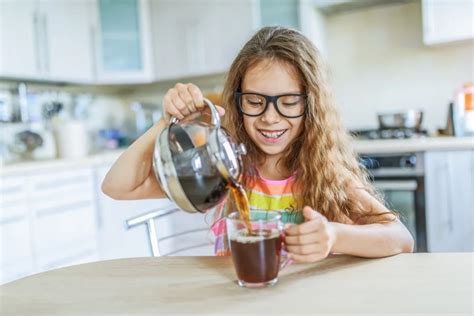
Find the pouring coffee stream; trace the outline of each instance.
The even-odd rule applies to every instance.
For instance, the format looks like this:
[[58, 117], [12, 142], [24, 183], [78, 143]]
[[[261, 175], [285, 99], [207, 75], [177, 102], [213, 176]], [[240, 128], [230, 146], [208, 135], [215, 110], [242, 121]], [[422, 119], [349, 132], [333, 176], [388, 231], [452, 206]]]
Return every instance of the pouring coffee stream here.
[[246, 193], [239, 181], [243, 172], [243, 166], [241, 156], [246, 154], [246, 149], [244, 145], [234, 143], [230, 136], [221, 126], [220, 117], [216, 108], [211, 101], [204, 99], [205, 105], [209, 108], [211, 115], [211, 123], [204, 121], [202, 113], [194, 113], [181, 121], [174, 117], [171, 118], [169, 123], [156, 138], [153, 158], [153, 168], [156, 177], [165, 194], [183, 210], [192, 213], [204, 213], [220, 204], [227, 198], [229, 191], [233, 194], [234, 199], [242, 220], [246, 223], [249, 235], [253, 235], [250, 219], [250, 209]]

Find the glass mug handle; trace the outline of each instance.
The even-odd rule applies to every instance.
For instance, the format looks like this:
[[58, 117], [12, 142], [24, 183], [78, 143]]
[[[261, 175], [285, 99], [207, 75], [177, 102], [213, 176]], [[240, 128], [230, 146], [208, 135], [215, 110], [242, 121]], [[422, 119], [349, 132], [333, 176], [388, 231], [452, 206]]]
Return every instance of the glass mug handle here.
[[287, 257], [282, 261], [280, 263], [280, 271], [287, 267], [293, 263], [293, 260]]

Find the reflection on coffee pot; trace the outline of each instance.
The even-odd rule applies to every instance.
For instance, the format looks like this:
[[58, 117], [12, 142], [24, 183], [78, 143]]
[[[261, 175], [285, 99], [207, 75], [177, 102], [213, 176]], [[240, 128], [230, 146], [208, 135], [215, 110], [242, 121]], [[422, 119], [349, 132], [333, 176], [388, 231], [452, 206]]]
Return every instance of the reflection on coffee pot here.
[[242, 164], [241, 155], [245, 155], [246, 151], [244, 144], [236, 145], [226, 131], [220, 125], [220, 117], [214, 105], [209, 100], [203, 99], [210, 110], [211, 116], [211, 123], [204, 120], [205, 116], [200, 113], [194, 113], [180, 121], [173, 117], [165, 128], [156, 139], [153, 160], [153, 168], [157, 179], [166, 195], [182, 209], [191, 213], [198, 212], [204, 213], [221, 203], [228, 195], [230, 185], [238, 182], [242, 173]]

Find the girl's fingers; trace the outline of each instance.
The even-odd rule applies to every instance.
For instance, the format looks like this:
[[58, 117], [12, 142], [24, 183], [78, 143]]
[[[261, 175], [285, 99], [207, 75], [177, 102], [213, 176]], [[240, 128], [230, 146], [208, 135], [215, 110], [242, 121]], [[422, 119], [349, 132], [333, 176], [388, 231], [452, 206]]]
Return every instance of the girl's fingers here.
[[172, 101], [174, 108], [178, 110], [182, 117], [179, 119], [181, 119], [190, 114], [190, 112], [186, 105], [184, 103], [180, 98], [173, 98]]
[[225, 113], [225, 109], [223, 107], [219, 106], [216, 105], [217, 111], [218, 111], [220, 116], [223, 116]]
[[201, 90], [195, 85], [190, 83], [190, 84], [187, 85], [188, 94], [189, 93], [193, 101], [193, 103], [196, 109], [200, 109], [204, 107], [203, 95], [202, 94]]
[[181, 84], [179, 83], [175, 85], [178, 92], [178, 96], [181, 100], [186, 106], [190, 113], [197, 111], [197, 109], [194, 102], [193, 97], [189, 91], [187, 85]]
[[320, 244], [316, 243], [310, 243], [312, 244], [296, 245], [291, 245], [287, 244], [287, 251], [290, 253], [298, 255], [309, 255], [314, 253], [318, 253], [323, 251], [323, 249]]
[[323, 218], [319, 217], [318, 218], [308, 221], [298, 225], [290, 225], [286, 228], [285, 229], [285, 233], [287, 236], [290, 235], [303, 235], [313, 233], [319, 230], [320, 227], [322, 223], [322, 219]]
[[288, 258], [296, 261], [302, 263], [311, 263], [322, 260], [328, 256], [324, 253], [320, 252], [317, 253], [315, 253], [307, 255], [303, 255], [291, 253], [288, 254]]
[[318, 238], [319, 234], [316, 232], [312, 233], [303, 235], [295, 235], [289, 236], [291, 235], [285, 235], [285, 243], [288, 245], [301, 245], [310, 244], [318, 242]]

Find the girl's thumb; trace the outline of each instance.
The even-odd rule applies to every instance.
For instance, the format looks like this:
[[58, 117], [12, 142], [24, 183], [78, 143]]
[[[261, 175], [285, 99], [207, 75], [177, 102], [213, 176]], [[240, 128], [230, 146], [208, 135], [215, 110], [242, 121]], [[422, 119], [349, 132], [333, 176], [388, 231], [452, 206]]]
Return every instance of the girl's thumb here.
[[225, 113], [225, 109], [223, 107], [216, 105], [216, 108], [219, 113], [220, 116], [223, 116]]
[[309, 206], [305, 206], [303, 210], [303, 215], [304, 217], [307, 221], [315, 219], [321, 216], [321, 214], [310, 207]]

